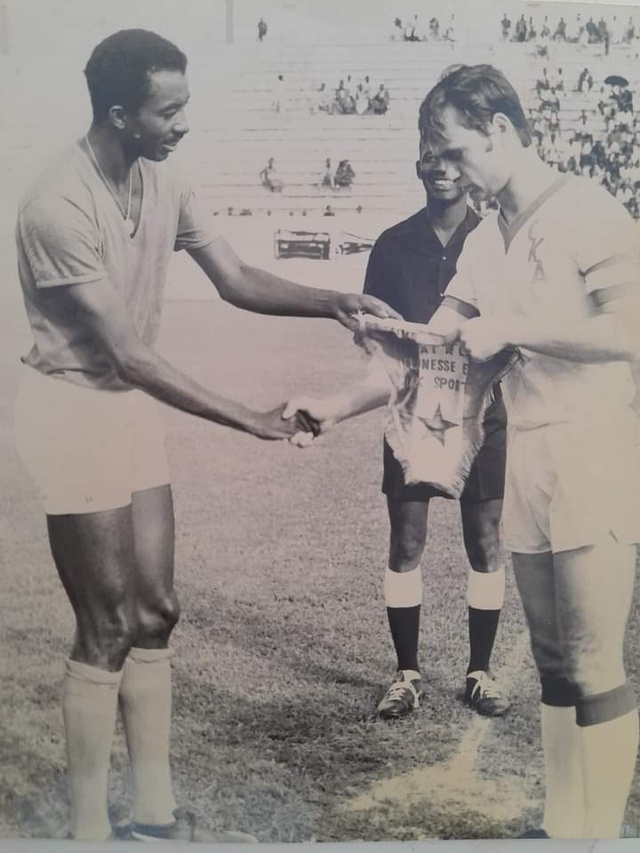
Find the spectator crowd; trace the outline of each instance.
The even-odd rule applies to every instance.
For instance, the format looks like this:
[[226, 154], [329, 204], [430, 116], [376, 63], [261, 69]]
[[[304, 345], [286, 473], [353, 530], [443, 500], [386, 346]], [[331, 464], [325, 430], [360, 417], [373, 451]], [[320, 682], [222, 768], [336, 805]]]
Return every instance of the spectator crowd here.
[[579, 13], [573, 18], [565, 20], [562, 15], [552, 23], [546, 13], [542, 19], [522, 14], [513, 22], [505, 11], [500, 24], [500, 33], [502, 41], [509, 41], [521, 43], [532, 42], [543, 46], [552, 41], [578, 44], [583, 46], [598, 45], [604, 47], [604, 53], [608, 54], [611, 43], [632, 45], [640, 35], [632, 16], [625, 20], [614, 14], [610, 19], [602, 15], [597, 22], [591, 15], [587, 20], [585, 14]]
[[363, 115], [370, 114], [381, 115], [386, 113], [389, 107], [390, 95], [384, 83], [380, 83], [375, 92], [368, 74], [361, 82], [354, 82], [350, 74], [347, 77], [339, 80], [336, 90], [328, 90], [324, 81], [320, 86], [318, 91], [319, 97], [316, 110], [329, 114], [348, 115]]
[[[551, 73], [544, 67], [536, 83], [537, 105], [529, 111], [533, 135], [541, 157], [560, 172], [571, 172], [597, 180], [628, 209], [634, 218], [640, 218], [640, 115], [634, 111], [633, 90], [626, 79], [616, 75], [606, 78], [600, 88], [598, 101], [585, 99], [584, 106], [569, 124], [562, 116], [562, 107], [567, 95], [561, 69]], [[578, 76], [571, 90], [586, 95], [593, 90], [594, 82], [592, 73], [585, 66]]]

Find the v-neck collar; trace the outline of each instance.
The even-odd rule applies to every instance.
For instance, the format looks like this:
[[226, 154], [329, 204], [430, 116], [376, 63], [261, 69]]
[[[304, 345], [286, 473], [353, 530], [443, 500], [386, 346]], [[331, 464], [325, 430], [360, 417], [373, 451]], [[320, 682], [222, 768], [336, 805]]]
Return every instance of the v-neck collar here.
[[[82, 153], [85, 161], [90, 165], [92, 171], [100, 180], [99, 182], [103, 190], [115, 204], [120, 214], [122, 214], [122, 210], [109, 191], [104, 179], [97, 171], [89, 153], [82, 144], [82, 140], [78, 139], [76, 142], [77, 146]], [[128, 234], [129, 240], [133, 240], [136, 236], [139, 230], [142, 217], [142, 210], [144, 202], [144, 187], [145, 183], [140, 158], [135, 162], [137, 162], [140, 181], [140, 203], [137, 220], [134, 223], [134, 229]], [[125, 227], [125, 219], [123, 219], [123, 226]]]
[[422, 227], [426, 227], [429, 236], [440, 250], [444, 251], [462, 237], [466, 238], [467, 235], [472, 231], [476, 224], [475, 215], [471, 208], [467, 206], [467, 209], [464, 218], [452, 233], [446, 244], [443, 244], [435, 230], [430, 220], [427, 211], [427, 207], [423, 208], [423, 223]]
[[509, 225], [506, 221], [501, 209], [497, 218], [499, 229], [504, 241], [505, 247], [505, 251], [508, 251], [512, 242], [517, 234], [525, 224], [546, 201], [563, 187], [572, 177], [570, 174], [562, 175], [549, 186]]

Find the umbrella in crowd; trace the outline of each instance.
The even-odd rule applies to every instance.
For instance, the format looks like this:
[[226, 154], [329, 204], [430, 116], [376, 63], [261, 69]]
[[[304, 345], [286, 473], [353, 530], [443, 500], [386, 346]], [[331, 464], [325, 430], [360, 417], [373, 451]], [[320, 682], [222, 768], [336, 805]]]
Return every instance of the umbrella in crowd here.
[[605, 84], [613, 86], [617, 86], [624, 87], [629, 85], [629, 81], [625, 78], [619, 75], [609, 75], [604, 81]]

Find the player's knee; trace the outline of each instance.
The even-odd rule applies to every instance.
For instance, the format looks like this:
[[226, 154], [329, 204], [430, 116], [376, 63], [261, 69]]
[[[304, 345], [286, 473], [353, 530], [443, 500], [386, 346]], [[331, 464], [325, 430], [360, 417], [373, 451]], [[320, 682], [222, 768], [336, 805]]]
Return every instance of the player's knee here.
[[569, 675], [566, 671], [565, 663], [561, 648], [556, 640], [539, 632], [531, 631], [531, 648], [533, 657], [539, 674], [541, 678], [557, 678], [568, 677]]
[[392, 535], [390, 544], [389, 567], [392, 571], [401, 572], [409, 571], [416, 568], [421, 559], [425, 544], [424, 540], [420, 535], [405, 531], [400, 535]]
[[626, 682], [626, 674], [621, 656], [613, 657], [595, 653], [593, 654], [568, 654], [565, 663], [565, 673], [568, 679], [575, 683], [579, 696], [584, 697], [598, 695], [613, 690]]
[[465, 536], [465, 548], [470, 565], [474, 571], [484, 573], [496, 571], [504, 566], [504, 561], [500, 546], [499, 528], [498, 524], [493, 525], [487, 524], [473, 534]]
[[74, 654], [74, 658], [80, 662], [114, 671], [120, 670], [134, 642], [136, 631], [136, 620], [131, 608], [123, 604], [102, 613], [97, 617], [94, 615], [91, 620], [78, 619]]
[[178, 599], [174, 591], [170, 591], [162, 596], [157, 598], [152, 602], [146, 602], [138, 607], [138, 621], [136, 642], [155, 640], [167, 641], [179, 619], [180, 611]]

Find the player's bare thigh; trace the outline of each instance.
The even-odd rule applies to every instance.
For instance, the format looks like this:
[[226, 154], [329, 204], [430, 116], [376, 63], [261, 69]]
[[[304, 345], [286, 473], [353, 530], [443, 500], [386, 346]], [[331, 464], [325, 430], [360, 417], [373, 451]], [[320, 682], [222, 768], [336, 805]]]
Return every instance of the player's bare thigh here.
[[60, 577], [74, 611], [76, 619], [76, 635], [71, 657], [80, 662], [111, 671], [119, 671], [132, 644], [135, 631], [135, 584], [136, 564], [131, 506], [91, 513], [48, 515], [47, 520], [51, 551]]
[[602, 693], [622, 685], [626, 680], [623, 655], [625, 633], [632, 602], [635, 577], [636, 545], [618, 543], [612, 536], [607, 541], [597, 545], [554, 554], [556, 606], [559, 633], [568, 677], [577, 684], [584, 695]]
[[632, 599], [635, 574], [636, 546], [619, 544], [612, 538], [603, 544], [557, 553], [513, 554], [514, 573], [529, 626], [534, 658], [541, 674], [561, 676], [576, 684], [583, 695], [592, 695], [608, 691], [625, 683], [623, 658], [624, 636]]

